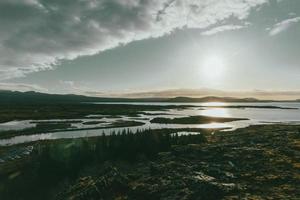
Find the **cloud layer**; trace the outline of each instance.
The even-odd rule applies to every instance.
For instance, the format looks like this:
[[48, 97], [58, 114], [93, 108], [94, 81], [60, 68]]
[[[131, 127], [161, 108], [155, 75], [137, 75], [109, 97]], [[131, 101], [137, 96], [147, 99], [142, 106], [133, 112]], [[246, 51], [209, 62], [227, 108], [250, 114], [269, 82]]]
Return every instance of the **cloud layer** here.
[[47, 92], [49, 91], [45, 88], [41, 87], [37, 85], [32, 84], [18, 83], [4, 83], [0, 82], [0, 91], [2, 90], [19, 91], [25, 92], [26, 91], [34, 91], [43, 92]]
[[125, 44], [133, 41], [162, 36], [170, 33], [175, 30], [185, 28], [207, 28], [229, 18], [235, 18], [239, 20], [243, 20], [247, 18], [252, 8], [259, 6], [267, 2], [267, 0], [153, 0], [63, 0], [1, 0], [0, 5], [0, 80], [21, 76], [28, 73], [53, 68], [61, 59], [74, 59], [80, 56], [90, 55]]
[[218, 33], [221, 32], [232, 30], [236, 30], [244, 28], [246, 26], [236, 25], [224, 25], [222, 26], [216, 27], [206, 31], [202, 32], [202, 35], [213, 35]]
[[291, 26], [296, 23], [300, 21], [300, 17], [295, 17], [293, 18], [287, 19], [280, 22], [274, 25], [269, 31], [269, 35], [272, 36], [276, 35], [286, 30]]

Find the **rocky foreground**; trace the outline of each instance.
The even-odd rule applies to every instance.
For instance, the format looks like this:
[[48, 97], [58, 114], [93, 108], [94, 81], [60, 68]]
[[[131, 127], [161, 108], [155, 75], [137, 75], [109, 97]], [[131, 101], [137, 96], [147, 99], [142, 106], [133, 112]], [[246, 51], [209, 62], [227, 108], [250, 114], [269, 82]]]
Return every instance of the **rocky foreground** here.
[[214, 200], [221, 199], [245, 199], [249, 200], [270, 199], [300, 199], [300, 126], [278, 125], [255, 126], [230, 132], [217, 132], [207, 136], [208, 142], [200, 145], [185, 145], [173, 146], [170, 152], [161, 152], [156, 159], [150, 161], [142, 158], [137, 162], [132, 163], [122, 162], [107, 162], [101, 165], [90, 167], [82, 172], [79, 178], [71, 185], [66, 186], [55, 198], [60, 200], [69, 199], [79, 200], [88, 199], [107, 199], [154, 200], [158, 199], [165, 200], [173, 200], [177, 199], [184, 200], [210, 199]]

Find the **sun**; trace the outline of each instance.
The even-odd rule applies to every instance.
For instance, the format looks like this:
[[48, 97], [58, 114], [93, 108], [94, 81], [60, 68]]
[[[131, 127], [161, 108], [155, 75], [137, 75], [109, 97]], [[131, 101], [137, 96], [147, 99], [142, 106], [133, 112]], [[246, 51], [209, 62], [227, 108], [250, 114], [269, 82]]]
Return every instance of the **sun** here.
[[224, 59], [220, 56], [214, 55], [210, 55], [212, 56], [208, 56], [204, 61], [201, 68], [202, 75], [207, 78], [212, 79], [216, 79], [220, 78], [223, 74], [224, 73], [225, 65]]

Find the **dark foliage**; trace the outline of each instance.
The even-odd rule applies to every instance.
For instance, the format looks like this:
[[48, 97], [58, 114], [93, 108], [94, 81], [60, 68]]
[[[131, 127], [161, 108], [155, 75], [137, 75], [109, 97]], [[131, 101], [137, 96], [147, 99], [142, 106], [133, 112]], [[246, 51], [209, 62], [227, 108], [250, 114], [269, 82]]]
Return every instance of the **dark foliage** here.
[[150, 122], [153, 123], [174, 124], [203, 124], [215, 122], [229, 122], [241, 120], [248, 120], [245, 118], [230, 118], [214, 117], [204, 116], [198, 115], [200, 116], [194, 116], [175, 118], [171, 119], [171, 118], [158, 117], [151, 120]]
[[[167, 130], [166, 132], [149, 130], [139, 131], [136, 133], [124, 130], [124, 131], [112, 134], [108, 136], [103, 134], [101, 137], [79, 139], [44, 142], [34, 145], [34, 150], [30, 157], [31, 161], [16, 169], [20, 174], [16, 177], [11, 179], [11, 173], [6, 176], [0, 177], [0, 199], [23, 199], [50, 199], [55, 192], [59, 188], [62, 183], [68, 184], [77, 178], [82, 170], [87, 167], [101, 164], [106, 161], [122, 161], [134, 162], [143, 159], [155, 159], [159, 152], [169, 151], [172, 145], [195, 143], [202, 143], [206, 141], [205, 137], [201, 134], [197, 135], [181, 136], [171, 134]], [[19, 193], [15, 193], [16, 189]]]

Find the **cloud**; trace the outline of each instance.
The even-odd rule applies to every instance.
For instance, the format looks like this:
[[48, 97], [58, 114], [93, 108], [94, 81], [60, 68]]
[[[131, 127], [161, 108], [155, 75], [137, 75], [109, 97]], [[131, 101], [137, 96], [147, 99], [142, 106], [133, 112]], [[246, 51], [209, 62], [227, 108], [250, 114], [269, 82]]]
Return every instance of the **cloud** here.
[[34, 84], [17, 83], [1, 83], [0, 81], [0, 90], [4, 90], [17, 91], [23, 91], [21, 92], [30, 91], [46, 92], [48, 91], [47, 89]]
[[74, 81], [70, 81], [60, 80], [59, 82], [61, 85], [73, 88], [75, 87], [75, 82]]
[[245, 26], [237, 25], [221, 25], [223, 26], [219, 26], [206, 31], [201, 33], [201, 35], [213, 35], [218, 33], [221, 32], [232, 30], [236, 30], [240, 29], [245, 28]]
[[239, 20], [245, 20], [253, 8], [260, 6], [269, 0], [154, 0], [150, 1], [144, 0], [51, 0], [1, 0], [0, 5], [0, 80], [23, 76], [29, 73], [44, 70], [51, 69], [63, 59], [71, 60], [80, 56], [91, 55], [134, 41], [143, 39], [159, 37], [168, 34], [177, 29], [190, 28], [205, 28], [223, 21], [229, 18], [235, 18]]
[[300, 21], [300, 17], [296, 17], [288, 19], [287, 19], [280, 22], [274, 25], [271, 29], [266, 29], [269, 31], [269, 35], [272, 36], [276, 35], [286, 30], [294, 24]]

